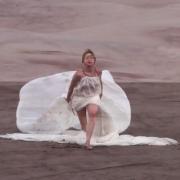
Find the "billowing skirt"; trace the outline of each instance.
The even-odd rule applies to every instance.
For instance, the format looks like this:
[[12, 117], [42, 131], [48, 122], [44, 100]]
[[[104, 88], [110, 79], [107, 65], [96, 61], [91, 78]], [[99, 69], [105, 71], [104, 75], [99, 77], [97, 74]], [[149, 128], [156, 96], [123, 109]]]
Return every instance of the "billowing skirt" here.
[[71, 102], [70, 100], [70, 104], [71, 106], [73, 111], [78, 111], [82, 109], [82, 108], [87, 106], [89, 104], [95, 104], [99, 106], [100, 106], [101, 100], [100, 101], [100, 97], [97, 93], [97, 95], [87, 97], [79, 96], [73, 96]]
[[19, 100], [16, 113], [16, 124], [20, 132], [3, 135], [0, 135], [0, 137], [20, 140], [35, 141], [53, 141], [63, 143], [76, 143], [80, 144], [84, 143], [86, 137], [85, 132], [81, 130], [80, 122], [77, 115], [73, 113], [72, 108], [78, 110], [90, 103], [94, 103], [98, 105], [99, 109], [96, 122], [91, 141], [95, 145], [132, 145], [141, 144], [158, 145], [177, 144], [176, 140], [170, 138], [148, 137], [143, 136], [135, 137], [131, 135], [118, 135], [127, 129], [130, 124], [131, 116], [131, 110], [128, 98], [123, 90], [114, 80], [111, 74], [108, 70], [102, 70], [103, 95], [101, 99], [97, 96], [86, 98], [75, 97], [72, 102], [72, 104], [70, 104], [65, 100], [72, 77], [75, 71], [69, 71], [48, 76], [35, 79], [27, 83], [20, 89]]

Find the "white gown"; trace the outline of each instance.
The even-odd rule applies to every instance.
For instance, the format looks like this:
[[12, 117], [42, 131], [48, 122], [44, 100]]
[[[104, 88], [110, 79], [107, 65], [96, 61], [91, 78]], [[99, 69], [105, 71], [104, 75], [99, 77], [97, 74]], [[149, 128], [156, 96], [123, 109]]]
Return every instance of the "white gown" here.
[[[25, 84], [20, 90], [19, 98], [20, 98], [16, 113], [16, 122], [17, 128], [22, 132], [10, 133], [4, 135], [0, 135], [1, 138], [7, 138], [15, 140], [34, 141], [52, 141], [60, 143], [71, 143], [84, 144], [86, 139], [86, 133], [81, 129], [79, 120], [77, 114], [72, 111], [80, 109], [89, 103], [96, 103], [99, 107], [99, 114], [98, 112], [95, 128], [91, 140], [91, 145], [138, 145], [142, 144], [153, 145], [165, 145], [178, 144], [177, 140], [165, 137], [162, 138], [158, 137], [134, 136], [126, 134], [119, 134], [127, 129], [130, 124], [131, 116], [131, 109], [129, 100], [122, 88], [115, 82], [111, 74], [108, 70], [102, 70], [103, 95], [101, 99], [99, 97], [99, 89], [97, 88], [93, 95], [91, 92], [88, 96], [77, 96], [78, 91], [74, 90], [74, 97], [69, 105], [65, 99], [72, 77], [75, 71], [68, 71], [35, 79]], [[95, 78], [92, 78], [84, 77], [84, 83], [99, 81]], [[86, 111], [87, 116], [88, 118], [88, 113]]]
[[[100, 106], [101, 101], [100, 100], [101, 86], [100, 78], [97, 76], [92, 77], [88, 76], [84, 76], [74, 89], [72, 94], [71, 97], [72, 101], [71, 99], [70, 103], [74, 112], [78, 111], [82, 108], [91, 103], [95, 104], [99, 106]], [[100, 110], [102, 110], [101, 108]]]

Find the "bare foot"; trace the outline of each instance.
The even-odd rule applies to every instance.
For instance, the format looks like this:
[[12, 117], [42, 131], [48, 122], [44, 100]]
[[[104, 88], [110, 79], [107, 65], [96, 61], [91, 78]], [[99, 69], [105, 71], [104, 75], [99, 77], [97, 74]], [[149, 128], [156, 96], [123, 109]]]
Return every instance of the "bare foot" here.
[[89, 150], [93, 149], [93, 146], [88, 143], [85, 143], [85, 148]]

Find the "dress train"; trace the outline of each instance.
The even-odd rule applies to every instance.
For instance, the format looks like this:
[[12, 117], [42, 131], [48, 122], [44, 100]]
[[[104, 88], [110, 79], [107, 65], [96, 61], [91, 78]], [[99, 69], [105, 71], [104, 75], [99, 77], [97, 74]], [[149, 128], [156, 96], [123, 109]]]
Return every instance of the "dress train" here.
[[[65, 100], [70, 82], [75, 71], [68, 71], [35, 79], [25, 84], [20, 90], [19, 97], [20, 101], [19, 101], [16, 113], [16, 122], [17, 128], [22, 132], [18, 133], [9, 133], [4, 135], [0, 135], [1, 138], [6, 138], [15, 140], [34, 141], [52, 141], [60, 143], [71, 143], [84, 144], [86, 135], [84, 131], [80, 129], [80, 123], [77, 115], [73, 113], [71, 106]], [[152, 145], [165, 145], [178, 144], [177, 140], [165, 137], [134, 136], [126, 134], [119, 134], [127, 129], [130, 124], [131, 116], [131, 109], [129, 100], [122, 88], [115, 82], [111, 74], [108, 70], [102, 70], [103, 94], [100, 104], [99, 103], [100, 110], [97, 116], [96, 124], [93, 133], [91, 141], [91, 145], [108, 145], [106, 146], [114, 145], [139, 145], [143, 144]]]

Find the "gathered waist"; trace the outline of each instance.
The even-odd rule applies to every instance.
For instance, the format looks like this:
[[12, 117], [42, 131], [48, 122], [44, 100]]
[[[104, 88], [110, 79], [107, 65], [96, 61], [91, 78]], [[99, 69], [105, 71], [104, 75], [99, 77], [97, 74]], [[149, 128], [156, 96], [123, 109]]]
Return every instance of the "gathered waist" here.
[[75, 96], [80, 97], [87, 98], [95, 96], [102, 94], [101, 93], [100, 91], [98, 92], [87, 94], [89, 93], [84, 93], [80, 92], [78, 93], [77, 91], [73, 91], [72, 95], [70, 96], [73, 97]]

